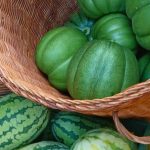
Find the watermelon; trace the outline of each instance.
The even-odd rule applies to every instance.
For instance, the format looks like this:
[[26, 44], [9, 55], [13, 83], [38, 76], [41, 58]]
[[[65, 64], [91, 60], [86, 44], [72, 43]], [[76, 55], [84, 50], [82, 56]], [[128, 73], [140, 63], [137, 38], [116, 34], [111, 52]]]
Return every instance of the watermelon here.
[[68, 67], [71, 60], [74, 55], [87, 41], [87, 37], [79, 30], [75, 28], [63, 26], [64, 27], [57, 27], [52, 29], [45, 34], [41, 39], [37, 45], [35, 55], [35, 61], [37, 66], [40, 70], [41, 71], [47, 75], [48, 79], [51, 84], [52, 85], [59, 90], [66, 92], [67, 90], [66, 84]]
[[117, 132], [111, 129], [103, 128], [98, 128], [100, 129], [92, 130], [88, 132], [82, 136], [75, 142], [71, 148], [71, 150], [137, 150], [137, 145], [134, 143], [130, 141], [122, 136]]
[[21, 146], [26, 145], [34, 140], [43, 130], [46, 126], [48, 122], [50, 113], [47, 108], [22, 97], [12, 93], [5, 96], [0, 99], [0, 150], [13, 150]]
[[69, 150], [69, 148], [68, 147], [61, 143], [49, 141], [40, 141], [42, 142], [35, 143], [27, 146], [19, 149], [20, 150]]
[[56, 139], [54, 137], [51, 130], [50, 129], [51, 125], [51, 121], [53, 117], [53, 115], [54, 117], [57, 112], [58, 114], [58, 110], [56, 110], [52, 109], [51, 111], [50, 109], [51, 113], [48, 123], [46, 127], [36, 140], [33, 142], [36, 143], [42, 141], [52, 141]]
[[108, 118], [104, 118], [92, 116], [89, 116], [76, 113], [70, 112], [60, 112], [52, 119], [51, 128], [53, 135], [57, 141], [61, 142], [68, 146], [70, 146], [83, 134], [92, 129], [98, 128], [101, 127], [106, 127], [115, 128], [113, 123], [111, 122], [113, 121]]

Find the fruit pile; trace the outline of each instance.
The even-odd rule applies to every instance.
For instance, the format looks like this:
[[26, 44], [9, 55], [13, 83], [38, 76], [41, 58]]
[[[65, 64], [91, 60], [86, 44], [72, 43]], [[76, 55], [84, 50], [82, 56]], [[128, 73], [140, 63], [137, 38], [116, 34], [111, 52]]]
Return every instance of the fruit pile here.
[[[79, 11], [73, 13], [63, 26], [56, 27], [47, 32], [41, 39], [36, 47], [35, 58], [36, 63], [41, 72], [46, 74], [51, 85], [55, 88], [66, 94], [68, 92], [73, 99], [89, 99], [102, 98], [114, 95], [137, 83], [145, 81], [150, 78], [150, 49], [150, 23], [149, 19], [150, 13], [150, 0], [78, 0]], [[150, 150], [149, 145], [144, 145], [132, 142], [118, 133], [111, 118], [91, 116], [70, 112], [65, 112], [57, 110], [51, 110], [16, 94], [11, 93], [0, 98], [0, 150]], [[124, 126], [133, 133], [139, 136], [150, 135], [150, 124], [148, 121], [136, 119], [122, 119]]]
[[[22, 97], [18, 96], [14, 93], [10, 93], [0, 98], [0, 136], [1, 134], [0, 143], [0, 150], [96, 150], [149, 150], [147, 145], [139, 145], [130, 141], [126, 138], [121, 135], [117, 132], [114, 124], [111, 118], [91, 116], [70, 112], [66, 112], [55, 110], [51, 110], [47, 108]], [[150, 134], [150, 124], [148, 121], [135, 119], [123, 119], [122, 121], [125, 127], [132, 132], [139, 136], [148, 135]]]
[[[147, 50], [150, 50], [150, 40], [149, 35], [150, 31], [149, 29], [150, 23], [149, 19], [150, 11], [149, 7], [150, 1], [148, 0], [112, 0], [78, 0], [77, 3], [80, 8], [78, 12], [71, 13], [70, 19], [61, 26], [56, 27], [47, 32], [40, 40], [36, 48], [35, 59], [37, 66], [44, 74], [46, 74], [51, 85], [57, 89], [65, 93], [68, 92], [73, 99], [81, 99], [79, 100], [89, 99], [89, 100], [111, 96], [121, 92], [134, 84], [145, 81], [150, 78], [150, 55]], [[141, 56], [141, 51], [145, 56], [139, 60]]]

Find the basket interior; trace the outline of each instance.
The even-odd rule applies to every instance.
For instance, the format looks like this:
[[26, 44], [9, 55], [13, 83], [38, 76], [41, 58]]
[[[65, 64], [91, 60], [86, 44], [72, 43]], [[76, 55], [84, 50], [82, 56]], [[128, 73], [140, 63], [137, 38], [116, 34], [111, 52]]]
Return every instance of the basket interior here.
[[50, 86], [45, 77], [40, 73], [35, 64], [34, 57], [34, 53], [36, 45], [45, 32], [46, 32], [52, 28], [63, 24], [68, 18], [70, 13], [76, 10], [76, 5], [75, 1], [65, 0], [64, 1], [60, 0], [24, 0], [26, 1], [18, 0], [2, 0], [0, 8], [0, 33], [1, 31], [0, 38], [1, 42], [0, 43], [3, 48], [0, 52], [3, 57], [3, 60], [0, 65], [6, 68], [1, 68], [3, 73], [5, 74], [6, 78], [14, 83], [14, 85], [19, 85], [23, 88], [33, 90], [45, 94], [51, 94], [51, 97], [64, 97], [62, 94]]

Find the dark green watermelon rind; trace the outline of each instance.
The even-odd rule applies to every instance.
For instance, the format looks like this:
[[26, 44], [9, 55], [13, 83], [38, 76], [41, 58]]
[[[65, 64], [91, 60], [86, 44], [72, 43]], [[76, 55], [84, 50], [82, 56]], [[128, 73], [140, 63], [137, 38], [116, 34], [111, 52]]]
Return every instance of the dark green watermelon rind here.
[[[53, 135], [57, 141], [61, 142], [69, 146], [70, 146], [83, 134], [92, 129], [102, 127], [109, 127], [114, 129], [115, 128], [113, 123], [111, 119], [97, 117], [91, 116], [82, 115], [77, 113], [65, 112], [61, 112], [57, 114], [52, 121], [52, 131]], [[69, 125], [70, 123], [70, 127]]]
[[27, 146], [20, 149], [18, 150], [69, 150], [69, 148], [65, 145], [61, 143], [50, 141], [40, 141], [42, 142], [35, 143]]
[[[1, 116], [0, 121], [1, 119], [0, 126], [0, 136], [2, 137], [0, 141], [0, 149], [5, 150], [13, 150], [16, 148], [31, 142], [32, 141], [37, 137], [47, 124], [47, 119], [49, 115], [49, 114], [46, 108], [30, 101], [28, 101], [24, 98], [19, 96], [17, 96], [14, 94], [10, 94], [0, 99], [0, 109], [4, 111], [1, 111]], [[32, 124], [31, 121], [31, 117], [33, 117]], [[12, 112], [12, 108], [13, 110], [15, 112]], [[38, 112], [38, 114], [35, 113]], [[37, 115], [36, 117], [34, 116]]]

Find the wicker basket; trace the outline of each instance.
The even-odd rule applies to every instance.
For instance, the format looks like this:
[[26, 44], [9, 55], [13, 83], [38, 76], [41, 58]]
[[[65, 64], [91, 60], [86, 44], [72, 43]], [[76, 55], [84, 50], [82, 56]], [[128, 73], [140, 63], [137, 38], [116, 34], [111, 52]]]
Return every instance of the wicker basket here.
[[4, 95], [9, 93], [10, 91], [0, 80], [0, 97]]
[[113, 115], [116, 125], [119, 131], [124, 134], [129, 138], [137, 142], [144, 143], [150, 143], [150, 137], [143, 138], [139, 138], [127, 132], [125, 128], [119, 123], [118, 117], [137, 117], [150, 118], [150, 79], [146, 82], [131, 87], [123, 92], [108, 98], [93, 100], [92, 101], [88, 100], [80, 101], [82, 100], [71, 100], [71, 98], [67, 96], [62, 94], [58, 91], [49, 85], [48, 81], [44, 78], [37, 68], [34, 61], [34, 55], [35, 47], [42, 35], [50, 29], [58, 25], [61, 25], [68, 19], [69, 15], [77, 9], [76, 2], [75, 0], [8, 0], [1, 0], [0, 3], [0, 80], [10, 89], [14, 92], [25, 97], [51, 108], [70, 111], [74, 111], [86, 114], [90, 114], [102, 116], [109, 116]]

